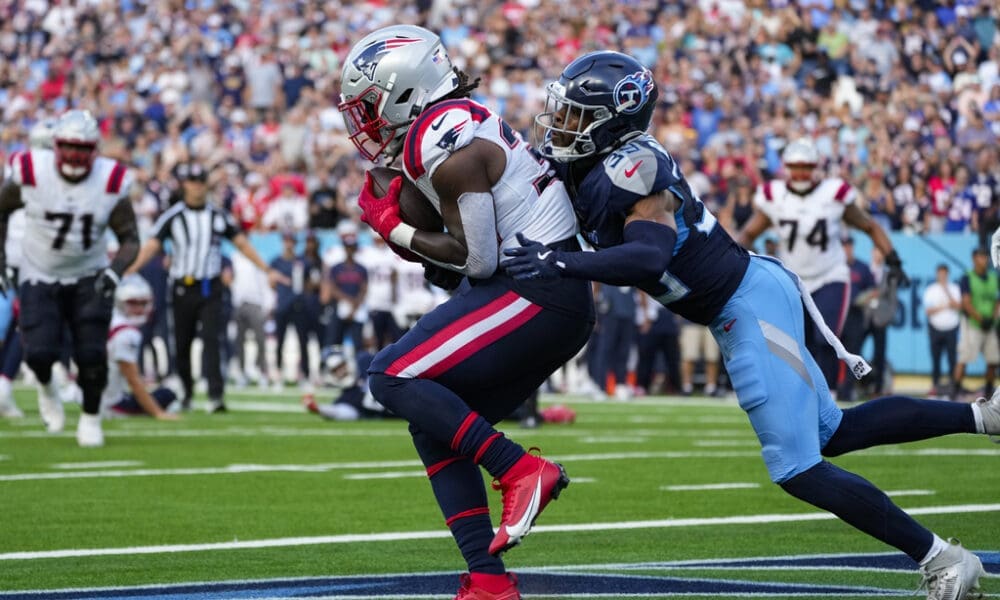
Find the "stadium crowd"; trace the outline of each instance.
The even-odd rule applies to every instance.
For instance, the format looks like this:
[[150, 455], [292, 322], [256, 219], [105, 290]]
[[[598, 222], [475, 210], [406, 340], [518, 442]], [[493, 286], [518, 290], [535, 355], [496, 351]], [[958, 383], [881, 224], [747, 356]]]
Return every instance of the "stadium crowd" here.
[[[354, 201], [368, 163], [356, 155], [337, 107], [341, 62], [352, 44], [368, 31], [391, 23], [412, 22], [438, 30], [456, 65], [482, 80], [473, 98], [495, 108], [529, 140], [533, 115], [542, 110], [546, 86], [573, 57], [593, 49], [618, 49], [636, 57], [653, 71], [661, 94], [653, 132], [677, 158], [693, 187], [731, 232], [739, 229], [751, 215], [754, 186], [781, 173], [781, 151], [788, 140], [811, 136], [821, 152], [825, 174], [851, 180], [883, 228], [911, 232], [973, 231], [985, 238], [999, 225], [1000, 167], [994, 142], [1000, 134], [1000, 7], [982, 0], [897, 2], [850, 0], [650, 0], [567, 2], [540, 0], [411, 2], [219, 1], [0, 0], [0, 151], [6, 156], [26, 148], [33, 125], [75, 107], [90, 110], [99, 120], [104, 138], [100, 152], [132, 165], [139, 183], [133, 197], [141, 234], [179, 197], [175, 166], [193, 160], [208, 167], [211, 196], [248, 231], [306, 232], [358, 220]], [[690, 375], [670, 368], [672, 385], [690, 390]], [[662, 318], [652, 311], [638, 320], [645, 334]], [[597, 357], [597, 371], [619, 371], [622, 366]], [[603, 305], [610, 312], [628, 312], [612, 298]], [[683, 354], [683, 363], [700, 359], [697, 348]], [[677, 324], [663, 323], [674, 339]], [[325, 255], [328, 268], [342, 260]]]

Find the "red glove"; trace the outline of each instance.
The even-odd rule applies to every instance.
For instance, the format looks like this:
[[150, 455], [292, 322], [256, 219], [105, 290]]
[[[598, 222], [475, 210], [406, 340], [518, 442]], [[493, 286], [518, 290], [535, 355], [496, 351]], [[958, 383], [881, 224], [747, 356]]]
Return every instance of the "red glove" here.
[[403, 183], [401, 175], [392, 180], [384, 197], [374, 196], [370, 175], [366, 173], [365, 180], [358, 200], [359, 206], [363, 209], [362, 221], [370, 225], [384, 240], [389, 241], [392, 230], [402, 223], [399, 204], [399, 194]]

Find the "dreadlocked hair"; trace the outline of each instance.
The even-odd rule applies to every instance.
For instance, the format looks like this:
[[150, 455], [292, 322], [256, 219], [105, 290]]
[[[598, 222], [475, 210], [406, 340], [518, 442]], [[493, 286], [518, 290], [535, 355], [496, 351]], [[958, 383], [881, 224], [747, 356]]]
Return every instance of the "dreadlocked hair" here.
[[478, 88], [481, 78], [478, 77], [470, 82], [470, 77], [467, 73], [453, 66], [453, 70], [459, 80], [459, 83], [455, 90], [454, 90], [441, 99], [445, 100], [469, 98], [472, 91]]

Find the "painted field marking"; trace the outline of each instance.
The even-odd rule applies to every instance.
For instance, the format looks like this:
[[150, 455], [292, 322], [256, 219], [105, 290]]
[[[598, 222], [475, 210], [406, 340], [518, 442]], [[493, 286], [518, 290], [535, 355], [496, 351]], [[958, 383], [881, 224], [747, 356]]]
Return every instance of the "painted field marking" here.
[[[33, 473], [20, 473], [0, 475], [0, 482], [73, 479], [106, 477], [111, 478], [161, 476], [178, 476], [280, 472], [318, 473], [343, 469], [376, 469], [417, 467], [422, 465], [416, 460], [396, 460], [398, 461], [325, 463], [313, 464], [235, 464], [219, 467], [202, 467], [163, 469], [122, 469]], [[738, 458], [757, 458], [760, 453], [752, 451], [666, 451], [662, 452], [622, 452], [560, 455], [552, 457], [559, 460], [576, 462], [626, 460], [668, 460]], [[1000, 450], [965, 450], [928, 448], [930, 449], [906, 450], [865, 451], [871, 455], [928, 457], [933, 456], [975, 456], [994, 457], [1000, 455]]]
[[344, 475], [343, 479], [352, 480], [364, 480], [387, 479], [414, 478], [427, 477], [426, 471], [388, 471], [390, 472], [372, 473], [361, 473]]
[[[451, 533], [447, 530], [432, 531], [392, 532], [369, 534], [349, 534], [192, 544], [181, 544], [116, 548], [69, 549], [42, 551], [10, 552], [0, 554], [0, 561], [148, 554], [267, 548], [315, 545], [451, 538]], [[736, 516], [571, 524], [536, 526], [532, 531], [541, 533], [611, 531], [684, 527], [743, 525], [833, 520], [838, 518], [830, 513], [806, 513], [750, 515]], [[967, 505], [936, 506], [907, 509], [909, 514], [916, 515], [1000, 512], [1000, 504], [971, 504]]]
[[922, 496], [935, 495], [937, 491], [931, 490], [913, 489], [915, 490], [904, 490], [884, 491], [887, 495], [896, 497], [907, 496]]
[[145, 464], [141, 461], [137, 461], [124, 460], [120, 461], [106, 461], [84, 462], [77, 462], [55, 463], [50, 466], [54, 469], [66, 470], [83, 469], [136, 467]]
[[694, 440], [693, 445], [697, 447], [759, 447], [759, 442], [751, 439], [745, 440]]
[[720, 490], [743, 489], [756, 489], [762, 486], [758, 483], [745, 482], [741, 483], [736, 483], [723, 483], [713, 484], [691, 485], [673, 485], [661, 486], [659, 489], [663, 491], [697, 491]]
[[638, 444], [647, 442], [649, 438], [645, 437], [625, 436], [587, 436], [579, 438], [580, 443], [593, 444], [604, 444], [625, 443]]

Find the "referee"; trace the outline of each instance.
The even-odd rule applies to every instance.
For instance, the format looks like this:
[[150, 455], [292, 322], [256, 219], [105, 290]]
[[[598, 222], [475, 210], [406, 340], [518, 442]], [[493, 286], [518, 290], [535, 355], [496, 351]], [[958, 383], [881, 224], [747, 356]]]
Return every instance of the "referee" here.
[[208, 380], [209, 412], [224, 412], [224, 382], [220, 361], [220, 341], [223, 334], [222, 309], [223, 285], [220, 278], [222, 267], [221, 246], [223, 239], [229, 239], [238, 250], [265, 272], [268, 268], [231, 216], [208, 201], [207, 184], [208, 172], [201, 164], [187, 161], [176, 166], [175, 174], [181, 182], [182, 200], [163, 212], [154, 224], [151, 236], [143, 245], [136, 260], [128, 269], [129, 273], [136, 272], [160, 251], [166, 239], [171, 241], [171, 259], [169, 273], [172, 307], [174, 347], [177, 370], [185, 390], [183, 406], [190, 409], [193, 386], [191, 370], [191, 346], [201, 323], [201, 336], [205, 349], [202, 370]]

